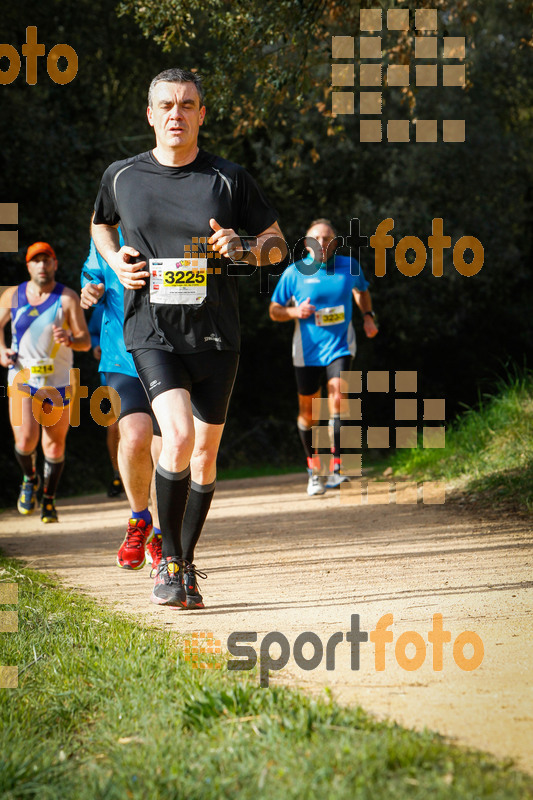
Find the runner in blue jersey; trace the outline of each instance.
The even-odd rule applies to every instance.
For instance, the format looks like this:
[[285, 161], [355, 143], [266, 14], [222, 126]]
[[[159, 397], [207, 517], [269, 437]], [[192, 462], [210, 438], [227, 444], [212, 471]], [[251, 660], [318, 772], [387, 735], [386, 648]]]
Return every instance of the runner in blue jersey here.
[[[341, 381], [341, 371], [348, 371], [356, 350], [355, 333], [352, 324], [352, 294], [364, 317], [364, 327], [367, 337], [374, 337], [377, 333], [368, 284], [357, 261], [348, 257], [335, 255], [336, 235], [330, 220], [322, 218], [312, 222], [306, 234], [306, 244], [309, 255], [288, 267], [282, 275], [273, 293], [269, 311], [271, 317], [275, 322], [295, 321], [292, 353], [298, 391], [299, 411], [297, 423], [298, 430], [307, 459], [308, 477], [307, 491], [310, 496], [324, 494], [327, 488], [337, 488], [347, 477], [342, 474], [340, 451], [341, 405], [344, 388]], [[312, 401], [322, 393], [320, 387], [326, 373], [330, 416], [330, 424], [333, 434], [332, 456], [328, 481], [319, 475], [320, 460], [312, 448]]]
[[117, 566], [126, 569], [141, 569], [146, 561], [146, 551], [154, 569], [161, 559], [161, 534], [154, 506], [154, 521], [148, 506], [153, 469], [152, 457], [157, 463], [161, 447], [160, 430], [152, 411], [148, 398], [138, 377], [132, 356], [126, 350], [123, 337], [124, 305], [123, 287], [115, 273], [100, 255], [91, 240], [90, 252], [82, 270], [82, 285], [81, 302], [83, 308], [103, 306], [100, 335], [101, 358], [99, 365], [99, 371], [108, 387], [113, 390], [110, 398], [113, 406], [113, 395], [120, 398], [120, 410], [115, 403], [119, 429], [119, 442], [118, 457], [120, 473], [131, 508], [126, 534], [117, 554]]
[[[72, 350], [82, 351], [90, 349], [90, 337], [77, 293], [54, 280], [58, 263], [53, 249], [47, 242], [36, 242], [27, 249], [26, 260], [30, 280], [6, 290], [0, 300], [0, 364], [8, 369], [10, 420], [15, 440], [15, 456], [24, 474], [17, 505], [20, 514], [27, 515], [34, 512], [41, 480], [36, 470], [36, 452], [42, 427], [42, 448], [44, 456], [44, 485], [40, 519], [46, 523], [57, 522], [55, 495], [64, 466], [66, 438], [70, 419], [65, 407], [69, 404], [70, 371], [73, 361]], [[6, 346], [3, 330], [11, 318], [11, 347]]]

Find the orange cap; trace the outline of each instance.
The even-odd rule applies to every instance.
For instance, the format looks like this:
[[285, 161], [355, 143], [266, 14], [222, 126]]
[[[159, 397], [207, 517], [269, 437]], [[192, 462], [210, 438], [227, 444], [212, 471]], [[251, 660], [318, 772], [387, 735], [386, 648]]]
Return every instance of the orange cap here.
[[43, 253], [48, 255], [57, 260], [55, 252], [51, 246], [51, 245], [45, 242], [36, 242], [29, 246], [26, 255], [26, 262], [30, 261], [37, 255]]

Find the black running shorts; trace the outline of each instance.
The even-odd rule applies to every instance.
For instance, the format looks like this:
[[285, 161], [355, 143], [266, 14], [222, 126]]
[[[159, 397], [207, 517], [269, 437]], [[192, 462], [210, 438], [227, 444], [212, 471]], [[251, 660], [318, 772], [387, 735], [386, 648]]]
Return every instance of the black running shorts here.
[[237, 352], [212, 350], [186, 354], [178, 354], [162, 350], [145, 348], [132, 350], [132, 354], [138, 374], [152, 402], [160, 394], [171, 389], [178, 388], [187, 390], [191, 397], [191, 403], [194, 416], [209, 424], [223, 424], [226, 420], [227, 411], [238, 366], [239, 356]]
[[295, 367], [295, 373], [298, 390], [298, 394], [307, 396], [316, 394], [320, 388], [325, 371], [328, 382], [332, 378], [339, 378], [341, 371], [349, 371], [352, 361], [352, 355], [337, 358], [325, 367], [321, 366], [313, 366]]
[[149, 399], [139, 378], [120, 373], [110, 372], [104, 372], [105, 384], [117, 391], [121, 401], [119, 420], [128, 415], [134, 413], [147, 413], [152, 419], [154, 435], [160, 436], [161, 432], [155, 416], [152, 411]]

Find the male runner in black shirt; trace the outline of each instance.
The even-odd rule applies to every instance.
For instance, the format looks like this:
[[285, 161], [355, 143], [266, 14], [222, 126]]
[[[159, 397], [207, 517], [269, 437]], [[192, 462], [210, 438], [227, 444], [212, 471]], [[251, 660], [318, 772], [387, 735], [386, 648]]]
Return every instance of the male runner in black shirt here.
[[[115, 271], [126, 289], [124, 335], [160, 426], [163, 446], [156, 472], [156, 490], [164, 550], [151, 598], [157, 604], [189, 608], [203, 608], [193, 563], [194, 550], [212, 500], [216, 477], [216, 459], [238, 363], [240, 342], [237, 278], [226, 273], [232, 258], [256, 265], [280, 262], [286, 251], [276, 214], [253, 179], [242, 167], [199, 149], [196, 140], [206, 112], [200, 78], [193, 73], [173, 68], [157, 75], [149, 89], [147, 115], [156, 137], [155, 149], [110, 166], [104, 174], [95, 206], [92, 233], [97, 249]], [[120, 248], [116, 227], [120, 223], [126, 244]], [[251, 244], [238, 237], [241, 228], [254, 238]]]

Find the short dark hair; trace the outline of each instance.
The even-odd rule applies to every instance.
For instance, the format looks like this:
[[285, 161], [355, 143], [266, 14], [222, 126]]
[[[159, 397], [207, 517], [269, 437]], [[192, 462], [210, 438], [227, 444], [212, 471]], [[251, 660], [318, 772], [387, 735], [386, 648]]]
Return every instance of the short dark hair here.
[[321, 224], [326, 225], [331, 228], [331, 229], [336, 237], [337, 233], [333, 223], [329, 219], [325, 218], [319, 218], [312, 221], [309, 225], [307, 229], [306, 233], [312, 228], [317, 225]]
[[171, 68], [161, 72], [152, 79], [148, 92], [148, 106], [152, 108], [153, 100], [153, 90], [156, 84], [160, 82], [166, 82], [185, 83], [190, 82], [195, 85], [199, 96], [200, 107], [204, 106], [204, 93], [201, 78], [197, 73], [177, 68]]

